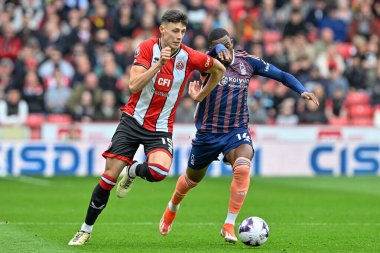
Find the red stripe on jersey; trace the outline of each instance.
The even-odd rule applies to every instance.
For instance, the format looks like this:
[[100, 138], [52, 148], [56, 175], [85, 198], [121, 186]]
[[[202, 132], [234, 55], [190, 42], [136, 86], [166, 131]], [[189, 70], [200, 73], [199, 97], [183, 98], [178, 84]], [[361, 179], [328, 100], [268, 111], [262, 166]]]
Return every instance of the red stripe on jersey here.
[[[156, 124], [159, 117], [164, 107], [165, 103], [168, 97], [163, 95], [165, 94], [159, 94], [155, 93], [153, 96], [147, 111], [144, 118], [143, 128], [144, 128], [151, 131], [156, 131]], [[165, 74], [172, 76], [173, 76], [173, 70], [174, 66], [175, 58], [171, 58], [161, 69], [160, 73]], [[173, 86], [170, 86], [169, 90], [162, 93], [169, 93], [169, 92], [172, 87]], [[159, 74], [158, 74], [156, 78], [155, 82], [159, 82], [158, 78]], [[170, 85], [173, 85], [173, 80], [171, 80], [171, 84]]]
[[126, 105], [122, 108], [121, 107], [121, 111], [125, 112], [130, 115], [133, 116], [134, 114], [135, 108], [138, 101], [142, 92], [142, 90], [141, 90], [137, 93], [133, 93], [129, 99]]
[[[169, 132], [173, 132], [173, 127], [176, 111], [184, 90], [186, 82], [187, 82], [188, 76], [188, 75], [193, 71], [188, 68], [190, 67], [187, 61], [186, 66], [186, 70], [183, 82], [182, 81], [181, 87], [179, 91], [177, 99], [169, 117], [168, 124], [168, 128]], [[189, 62], [189, 59], [188, 60]]]
[[166, 101], [166, 97], [160, 95], [154, 94], [153, 96], [147, 112], [144, 118], [144, 122], [142, 127], [148, 130], [152, 131], [156, 131], [156, 124], [162, 110]]

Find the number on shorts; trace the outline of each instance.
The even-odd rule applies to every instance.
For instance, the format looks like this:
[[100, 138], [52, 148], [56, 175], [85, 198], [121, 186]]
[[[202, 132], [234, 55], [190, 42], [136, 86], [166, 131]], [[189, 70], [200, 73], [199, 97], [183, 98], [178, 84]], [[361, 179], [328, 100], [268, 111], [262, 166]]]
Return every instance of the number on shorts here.
[[245, 132], [241, 135], [240, 133], [236, 135], [238, 139], [239, 140], [243, 140], [244, 139], [246, 141], [250, 141], [250, 136], [246, 134], [248, 133]]

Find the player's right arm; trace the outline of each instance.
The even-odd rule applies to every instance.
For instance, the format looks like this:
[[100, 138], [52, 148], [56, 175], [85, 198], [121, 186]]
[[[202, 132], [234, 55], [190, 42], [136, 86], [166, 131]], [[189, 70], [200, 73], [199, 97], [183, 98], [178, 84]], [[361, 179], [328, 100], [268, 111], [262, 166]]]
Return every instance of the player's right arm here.
[[203, 101], [204, 98], [211, 93], [211, 92], [216, 86], [223, 76], [226, 70], [222, 63], [216, 59], [214, 59], [213, 64], [211, 68], [204, 73], [210, 73], [210, 77], [208, 81], [204, 87], [203, 85], [203, 87], [195, 98], [194, 100], [199, 102]]
[[129, 88], [132, 93], [136, 93], [143, 89], [170, 58], [171, 50], [169, 47], [167, 47], [161, 50], [161, 54], [160, 59], [157, 63], [153, 65], [148, 68], [149, 61], [147, 60], [150, 57], [146, 51], [148, 50], [141, 51], [142, 46], [140, 45], [138, 53], [135, 53], [135, 60], [134, 64], [131, 69], [130, 75]]
[[199, 86], [199, 82], [189, 87], [189, 94], [193, 100], [199, 102], [203, 101], [204, 98], [211, 93], [211, 92], [216, 86], [223, 76], [226, 70], [222, 63], [216, 59], [211, 58], [210, 56], [200, 52], [191, 49], [191, 60], [192, 68], [197, 70], [202, 73], [206, 73], [210, 74], [208, 81], [201, 89]]

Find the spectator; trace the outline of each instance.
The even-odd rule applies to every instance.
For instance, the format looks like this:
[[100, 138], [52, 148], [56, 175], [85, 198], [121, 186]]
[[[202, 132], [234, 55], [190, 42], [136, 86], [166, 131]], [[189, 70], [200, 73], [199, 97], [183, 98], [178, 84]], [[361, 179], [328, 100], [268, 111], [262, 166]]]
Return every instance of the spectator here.
[[95, 73], [91, 72], [87, 74], [85, 78], [85, 82], [77, 85], [76, 86], [72, 92], [68, 102], [68, 108], [69, 112], [73, 115], [75, 114], [75, 107], [81, 103], [82, 95], [83, 92], [88, 91], [92, 94], [92, 96], [91, 100], [95, 107], [99, 107], [102, 101], [102, 90], [98, 85], [98, 79]]
[[75, 73], [72, 82], [72, 87], [74, 87], [79, 83], [83, 83], [86, 75], [91, 72], [91, 65], [90, 61], [85, 53], [82, 54], [77, 56], [76, 55], [74, 59]]
[[350, 6], [350, 1], [348, 0], [337, 0], [337, 17], [345, 22], [345, 23], [350, 24], [352, 21], [353, 16], [353, 12]]
[[343, 74], [344, 76], [347, 80], [349, 84], [349, 87], [356, 90], [366, 90], [368, 85], [367, 82], [367, 71], [362, 65], [362, 60], [360, 56], [361, 55], [356, 54], [351, 58], [347, 68]]
[[290, 70], [290, 63], [289, 54], [288, 50], [284, 47], [284, 44], [280, 41], [273, 43], [273, 53], [266, 58], [267, 60], [267, 62], [271, 62], [274, 66], [276, 66], [284, 71], [289, 72]]
[[364, 37], [368, 40], [371, 35], [375, 35], [380, 38], [380, 30], [378, 21], [374, 18], [372, 13], [371, 6], [367, 3], [363, 2], [360, 6], [360, 10], [354, 17], [348, 29], [349, 31], [349, 37], [352, 42], [354, 36], [359, 35]]
[[115, 58], [118, 65], [123, 69], [125, 69], [133, 63], [134, 57], [133, 40], [130, 38], [125, 37], [119, 40], [119, 41], [115, 47]]
[[116, 94], [116, 101], [117, 107], [120, 107], [125, 105], [128, 101], [130, 97], [131, 93], [128, 85], [129, 81], [129, 74], [130, 68], [127, 68], [127, 70], [125, 74], [120, 77], [116, 84], [117, 89], [118, 91]]
[[332, 44], [328, 46], [326, 51], [322, 53], [316, 58], [315, 63], [318, 68], [320, 71], [322, 77], [327, 79], [330, 75], [330, 70], [334, 69], [338, 71], [339, 75], [343, 73], [345, 70], [345, 64], [342, 56], [338, 53], [337, 48], [335, 44]]
[[[380, 105], [380, 62], [378, 62], [377, 67], [376, 77], [373, 82], [371, 82], [369, 86], [369, 90], [371, 97], [371, 104], [375, 106], [378, 105]], [[380, 61], [379, 59], [378, 61]]]
[[276, 118], [276, 124], [284, 126], [297, 125], [299, 120], [297, 115], [294, 113], [295, 101], [293, 98], [287, 98], [280, 104], [280, 108], [279, 113]]
[[332, 93], [332, 98], [327, 100], [326, 105], [326, 115], [329, 120], [333, 118], [347, 118], [347, 110], [345, 101], [346, 93], [345, 95], [345, 91], [342, 87], [336, 86]]
[[320, 29], [320, 31], [319, 40], [314, 44], [315, 54], [317, 58], [320, 54], [321, 54], [327, 51], [327, 49], [330, 45], [334, 44], [334, 33], [332, 29], [327, 27]]
[[269, 118], [266, 109], [263, 107], [262, 102], [261, 100], [253, 99], [252, 100], [249, 104], [249, 118], [251, 123], [254, 124], [267, 124], [269, 120]]
[[80, 100], [78, 104], [74, 105], [73, 115], [73, 119], [76, 121], [85, 122], [90, 122], [94, 121], [96, 114], [96, 110], [95, 106], [93, 102], [93, 95], [90, 91], [86, 90], [81, 94]]
[[347, 80], [336, 67], [337, 66], [333, 65], [329, 67], [329, 71], [330, 73], [328, 78], [327, 79], [327, 87], [328, 87], [326, 91], [327, 93], [327, 97], [330, 98], [332, 97], [333, 92], [337, 87], [341, 87], [344, 91], [344, 94], [347, 95], [349, 88], [349, 84]]
[[2, 34], [0, 34], [0, 59], [5, 58], [9, 58], [13, 60], [14, 62], [16, 59], [18, 54], [22, 47], [22, 43], [20, 39], [16, 36], [14, 29], [10, 23], [7, 23], [2, 25]]
[[268, 30], [276, 30], [276, 31], [280, 30], [277, 19], [277, 11], [275, 8], [275, 0], [263, 0], [260, 9], [260, 19], [262, 26], [263, 29]]
[[203, 4], [203, 1], [199, 0], [189, 0], [189, 5], [187, 9], [188, 20], [189, 22], [188, 27], [193, 30], [197, 33], [201, 30], [201, 26], [207, 15], [207, 12]]
[[21, 95], [19, 90], [15, 89], [10, 89], [6, 95], [6, 100], [0, 100], [0, 125], [6, 125], [19, 126], [25, 124], [27, 119], [28, 113], [28, 105], [25, 101], [21, 99]]
[[45, 62], [41, 64], [38, 70], [38, 73], [40, 77], [44, 79], [48, 77], [53, 75], [54, 72], [56, 67], [58, 67], [63, 76], [67, 77], [71, 80], [74, 75], [74, 69], [70, 63], [64, 59], [62, 57], [62, 53], [56, 47], [52, 47], [48, 49], [48, 57], [49, 57]]
[[94, 118], [98, 121], [118, 121], [120, 117], [120, 115], [119, 110], [116, 110], [116, 106], [115, 94], [111, 91], [107, 91], [103, 92], [102, 102], [100, 106], [96, 112], [96, 117]]
[[29, 107], [29, 113], [43, 113], [45, 112], [44, 101], [44, 88], [38, 77], [37, 73], [34, 71], [28, 71], [25, 76], [25, 79], [22, 90], [22, 96], [23, 98], [27, 103]]
[[95, 32], [102, 29], [110, 30], [112, 28], [111, 23], [111, 19], [108, 14], [108, 9], [107, 5], [102, 2], [95, 6], [94, 12], [90, 16], [89, 18], [91, 23], [93, 33], [94, 32]]
[[290, 19], [285, 25], [284, 29], [283, 30], [283, 38], [287, 38], [295, 36], [299, 34], [306, 34], [307, 32], [306, 26], [304, 21], [300, 10], [298, 9], [293, 9], [291, 12]]
[[320, 24], [319, 29], [328, 28], [329, 28], [333, 31], [334, 35], [334, 40], [339, 42], [343, 42], [347, 41], [347, 24], [337, 16], [337, 7], [333, 5], [329, 7], [327, 11], [328, 15], [324, 18], [321, 20]]
[[13, 75], [12, 74], [14, 70], [14, 64], [11, 59], [4, 58], [0, 60], [0, 99], [4, 97], [4, 94], [8, 89], [13, 88], [17, 88], [16, 80], [15, 80]]
[[95, 72], [99, 77], [100, 75], [99, 82], [99, 87], [103, 90], [107, 90], [116, 91], [116, 85], [115, 85], [117, 80], [122, 74], [122, 69], [116, 64], [114, 55], [111, 53], [105, 53], [103, 57], [103, 62], [97, 66], [96, 65]]
[[122, 5], [118, 11], [115, 23], [113, 26], [113, 32], [112, 34], [114, 39], [117, 40], [127, 37], [128, 38], [132, 37], [132, 35], [134, 31], [137, 27], [138, 25], [132, 17], [132, 7], [128, 5]]
[[315, 29], [319, 27], [322, 20], [324, 18], [327, 16], [326, 9], [326, 5], [325, 1], [321, 0], [315, 0], [308, 13], [306, 16], [305, 21], [306, 25], [309, 30], [311, 29]]
[[71, 90], [64, 82], [64, 77], [58, 67], [54, 71], [53, 77], [52, 77], [54, 85], [51, 85], [47, 88], [44, 99], [45, 101], [45, 106], [47, 113], [62, 114], [67, 113], [67, 107], [69, 98], [71, 94]]
[[312, 91], [316, 96], [318, 99], [320, 103], [319, 107], [315, 106], [316, 105], [312, 103], [308, 103], [311, 101], [308, 101], [301, 103], [301, 107], [303, 107], [300, 114], [299, 115], [299, 122], [303, 124], [326, 124], [329, 122], [328, 121], [325, 110], [326, 110], [326, 98], [324, 89], [322, 85], [320, 84], [316, 84], [318, 85], [315, 85]]

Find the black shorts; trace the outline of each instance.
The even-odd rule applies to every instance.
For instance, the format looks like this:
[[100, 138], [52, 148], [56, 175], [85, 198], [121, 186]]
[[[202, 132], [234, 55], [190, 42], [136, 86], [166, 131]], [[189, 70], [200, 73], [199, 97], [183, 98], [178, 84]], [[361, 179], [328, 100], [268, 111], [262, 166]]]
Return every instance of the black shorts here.
[[107, 150], [102, 153], [103, 157], [114, 157], [131, 164], [134, 156], [140, 144], [144, 146], [144, 151], [147, 158], [152, 152], [160, 150], [165, 152], [172, 157], [173, 152], [172, 133], [168, 132], [158, 132], [150, 131], [145, 129], [132, 117], [127, 114], [123, 113], [121, 117], [120, 122], [113, 136], [110, 144]]

